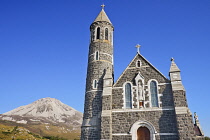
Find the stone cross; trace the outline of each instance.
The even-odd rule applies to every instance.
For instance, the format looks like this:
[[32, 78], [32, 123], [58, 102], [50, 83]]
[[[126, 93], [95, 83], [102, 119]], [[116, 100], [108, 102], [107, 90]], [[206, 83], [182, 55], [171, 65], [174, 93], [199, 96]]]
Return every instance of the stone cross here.
[[141, 54], [140, 53], [140, 49], [141, 45], [137, 44], [135, 47], [137, 48], [137, 53]]
[[103, 10], [105, 6], [105, 5], [103, 3], [101, 6]]

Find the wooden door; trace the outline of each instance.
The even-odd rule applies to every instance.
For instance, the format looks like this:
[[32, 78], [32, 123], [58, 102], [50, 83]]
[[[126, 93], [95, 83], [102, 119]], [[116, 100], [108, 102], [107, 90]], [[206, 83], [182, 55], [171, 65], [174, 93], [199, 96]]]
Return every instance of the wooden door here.
[[137, 140], [150, 140], [150, 132], [148, 128], [144, 127], [139, 127], [137, 131]]

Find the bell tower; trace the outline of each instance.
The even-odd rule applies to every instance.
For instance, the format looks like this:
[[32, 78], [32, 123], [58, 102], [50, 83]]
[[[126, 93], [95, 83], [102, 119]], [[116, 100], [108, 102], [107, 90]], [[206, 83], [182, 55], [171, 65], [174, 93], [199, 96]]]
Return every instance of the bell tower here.
[[84, 110], [83, 121], [81, 129], [81, 140], [96, 140], [103, 139], [103, 133], [105, 128], [110, 131], [109, 126], [102, 126], [101, 122], [105, 119], [111, 121], [111, 96], [113, 81], [113, 31], [114, 29], [112, 24], [104, 10], [104, 5], [102, 5], [102, 9], [101, 11], [94, 21], [90, 26], [90, 31], [91, 35], [90, 40], [88, 60], [88, 64], [86, 80], [86, 86], [85, 101]]

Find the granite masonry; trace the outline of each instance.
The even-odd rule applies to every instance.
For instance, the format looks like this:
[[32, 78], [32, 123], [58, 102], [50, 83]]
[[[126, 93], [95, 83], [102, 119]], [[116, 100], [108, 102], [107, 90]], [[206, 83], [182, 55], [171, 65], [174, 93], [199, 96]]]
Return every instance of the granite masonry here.
[[[86, 83], [85, 104], [83, 122], [81, 129], [81, 140], [200, 140], [204, 139], [200, 125], [196, 115], [196, 124], [193, 123], [192, 115], [188, 107], [186, 97], [186, 92], [182, 83], [180, 74], [180, 70], [172, 58], [169, 74], [170, 79], [167, 78], [139, 53], [139, 51], [116, 82], [114, 84], [113, 61], [113, 34], [114, 28], [104, 10], [103, 4], [101, 11], [90, 27], [91, 36], [90, 41], [87, 74]], [[138, 44], [137, 48], [141, 47]]]

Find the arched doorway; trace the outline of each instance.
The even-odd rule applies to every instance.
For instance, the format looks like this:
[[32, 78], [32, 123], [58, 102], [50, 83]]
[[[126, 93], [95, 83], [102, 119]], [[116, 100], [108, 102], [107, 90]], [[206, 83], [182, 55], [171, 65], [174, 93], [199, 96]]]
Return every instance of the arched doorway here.
[[[157, 130], [156, 132], [155, 128], [150, 122], [146, 121], [138, 120], [140, 121], [136, 121], [132, 126], [130, 130], [130, 134], [132, 135], [132, 140], [156, 140], [155, 135], [157, 134]], [[145, 135], [143, 136], [141, 138], [141, 135]], [[148, 135], [149, 137], [149, 138], [147, 137]]]
[[146, 127], [139, 127], [137, 131], [137, 140], [150, 140], [150, 132], [148, 128]]

